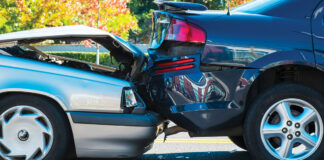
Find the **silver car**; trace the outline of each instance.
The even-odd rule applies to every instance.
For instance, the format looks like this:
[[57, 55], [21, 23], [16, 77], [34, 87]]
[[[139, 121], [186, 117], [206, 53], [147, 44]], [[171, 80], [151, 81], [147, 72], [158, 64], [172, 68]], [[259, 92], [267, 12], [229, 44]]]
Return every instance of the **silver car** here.
[[[120, 158], [137, 156], [148, 150], [159, 132], [157, 128], [161, 123], [159, 116], [152, 112], [146, 111], [146, 106], [134, 88], [133, 81], [145, 66], [145, 55], [136, 47], [116, 36], [100, 30], [84, 26], [66, 26], [17, 32], [0, 35], [0, 148], [0, 154], [3, 159], [67, 159], [74, 156], [81, 157]], [[62, 42], [72, 44], [77, 41], [84, 41], [92, 44], [97, 43], [107, 50], [117, 64], [110, 66], [101, 65], [45, 53], [34, 44], [44, 44], [54, 42]]]

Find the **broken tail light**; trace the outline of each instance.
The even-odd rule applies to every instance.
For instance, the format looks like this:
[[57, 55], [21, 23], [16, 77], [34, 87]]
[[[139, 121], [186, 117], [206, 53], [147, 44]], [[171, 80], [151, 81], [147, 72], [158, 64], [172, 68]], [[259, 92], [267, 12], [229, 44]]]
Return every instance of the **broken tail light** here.
[[126, 88], [128, 89], [124, 89], [124, 96], [123, 94], [124, 98], [124, 106], [128, 108], [137, 106], [137, 102], [136, 97], [134, 91], [130, 88]]

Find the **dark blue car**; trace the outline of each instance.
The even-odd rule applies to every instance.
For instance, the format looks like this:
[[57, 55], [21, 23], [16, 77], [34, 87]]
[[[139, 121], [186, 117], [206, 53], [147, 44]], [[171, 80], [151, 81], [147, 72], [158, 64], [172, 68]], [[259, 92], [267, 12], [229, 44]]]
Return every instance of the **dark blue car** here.
[[[192, 137], [211, 136], [229, 136], [232, 141], [239, 146], [250, 151], [253, 157], [257, 159], [319, 159], [324, 156], [323, 136], [324, 100], [324, 0], [257, 0], [228, 11], [210, 11], [204, 5], [189, 3], [167, 2], [159, 3], [160, 10], [154, 12], [153, 19], [153, 35], [149, 52], [151, 59], [151, 72], [143, 76], [142, 85], [138, 84], [138, 89], [150, 109], [160, 113], [164, 118], [172, 121], [178, 125], [165, 130], [166, 134], [172, 134], [182, 131], [187, 131]], [[144, 91], [148, 91], [146, 96]]]

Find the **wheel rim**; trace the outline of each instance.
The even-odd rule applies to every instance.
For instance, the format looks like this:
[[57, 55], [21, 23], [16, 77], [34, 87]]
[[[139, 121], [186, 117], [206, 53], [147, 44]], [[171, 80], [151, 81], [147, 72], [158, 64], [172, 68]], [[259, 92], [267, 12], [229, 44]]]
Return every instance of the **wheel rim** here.
[[0, 153], [3, 158], [8, 159], [43, 159], [47, 154], [51, 148], [53, 141], [53, 129], [51, 124], [49, 120], [46, 115], [39, 110], [33, 107], [29, 106], [16, 106], [7, 110], [1, 114], [0, 119]]
[[280, 101], [272, 105], [266, 112], [263, 117], [261, 124], [260, 131], [261, 137], [263, 144], [269, 153], [275, 157], [279, 159], [304, 159], [312, 155], [317, 149], [321, 143], [323, 135], [323, 124], [321, 116], [313, 106], [307, 102], [301, 99], [289, 98]]

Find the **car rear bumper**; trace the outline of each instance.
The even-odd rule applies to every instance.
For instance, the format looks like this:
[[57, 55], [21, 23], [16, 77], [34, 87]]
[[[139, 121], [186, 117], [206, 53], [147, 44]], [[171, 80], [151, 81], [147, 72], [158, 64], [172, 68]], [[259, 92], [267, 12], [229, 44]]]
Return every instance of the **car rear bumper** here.
[[78, 157], [114, 158], [122, 158], [135, 157], [145, 152], [151, 148], [153, 142], [158, 135], [157, 126], [163, 122], [161, 120], [157, 114], [150, 112], [142, 115], [128, 114], [93, 113], [83, 112], [70, 112], [68, 113], [74, 137], [76, 152]]

